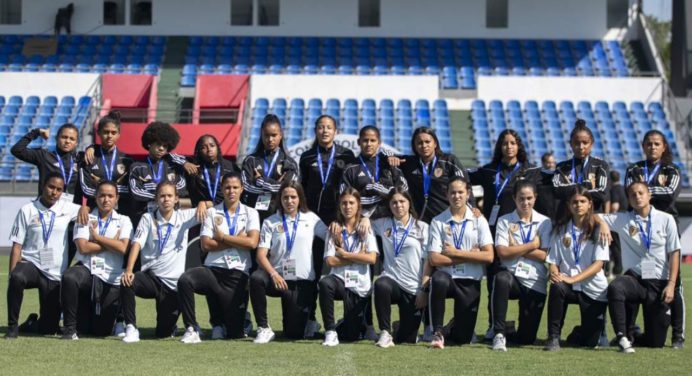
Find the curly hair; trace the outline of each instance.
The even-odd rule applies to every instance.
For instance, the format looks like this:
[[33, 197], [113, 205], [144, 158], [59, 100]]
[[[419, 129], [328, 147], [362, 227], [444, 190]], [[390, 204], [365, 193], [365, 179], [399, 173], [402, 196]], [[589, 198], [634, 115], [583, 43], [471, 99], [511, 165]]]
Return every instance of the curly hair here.
[[144, 131], [141, 139], [143, 148], [148, 149], [151, 144], [158, 143], [165, 145], [170, 153], [178, 144], [180, 140], [180, 135], [170, 124], [163, 122], [156, 121], [149, 124]]
[[507, 135], [513, 136], [517, 144], [518, 151], [517, 152], [517, 161], [523, 164], [526, 164], [528, 159], [525, 147], [521, 138], [517, 131], [510, 129], [504, 129], [499, 135], [495, 145], [493, 157], [491, 164], [495, 165], [499, 164], [502, 160], [503, 155], [502, 152], [502, 146], [504, 139]]

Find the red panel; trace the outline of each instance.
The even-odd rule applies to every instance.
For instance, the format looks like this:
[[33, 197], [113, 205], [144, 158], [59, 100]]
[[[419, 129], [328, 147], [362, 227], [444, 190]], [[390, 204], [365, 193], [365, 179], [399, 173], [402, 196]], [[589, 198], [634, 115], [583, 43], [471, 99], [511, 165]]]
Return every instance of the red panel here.
[[195, 109], [206, 108], [235, 108], [239, 107], [242, 101], [247, 98], [247, 92], [249, 88], [249, 75], [197, 75]]
[[[214, 135], [219, 141], [221, 145], [223, 155], [234, 159], [237, 155], [238, 147], [240, 142], [241, 126], [229, 124], [201, 124], [197, 125], [183, 124], [171, 124], [179, 133], [181, 137], [178, 147], [174, 151], [175, 153], [190, 156], [194, 154], [194, 147], [197, 140], [201, 135], [208, 134]], [[121, 126], [121, 135], [118, 145], [119, 149], [133, 157], [138, 158], [146, 157], [147, 152], [141, 145], [141, 136], [147, 124], [137, 123], [123, 123]]]
[[102, 86], [103, 100], [111, 100], [111, 108], [148, 108], [150, 103], [150, 98], [152, 86], [154, 76], [148, 75], [112, 74], [102, 74]]

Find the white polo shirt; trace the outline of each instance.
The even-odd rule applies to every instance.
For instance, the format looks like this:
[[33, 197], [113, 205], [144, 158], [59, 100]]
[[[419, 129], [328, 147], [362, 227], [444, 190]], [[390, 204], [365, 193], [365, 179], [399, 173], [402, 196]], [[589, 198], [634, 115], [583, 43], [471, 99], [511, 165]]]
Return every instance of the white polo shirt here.
[[[64, 200], [58, 200], [52, 207], [46, 208], [41, 202], [39, 198], [29, 203], [24, 205], [17, 214], [10, 235], [10, 241], [21, 245], [21, 258], [32, 263], [49, 279], [55, 281], [60, 281], [62, 274], [68, 266], [68, 241], [67, 230], [70, 222], [76, 220], [80, 206]], [[44, 241], [44, 223], [46, 231], [51, 233], [47, 242]], [[54, 214], [52, 232], [49, 225]], [[43, 225], [39, 216], [43, 214]]]
[[[207, 210], [207, 217], [202, 226], [200, 236], [214, 239], [215, 228], [219, 228], [222, 233], [232, 235], [236, 235], [243, 232], [260, 231], [259, 215], [256, 210], [238, 202], [237, 210], [237, 217], [235, 210], [229, 210], [227, 219], [224, 203], [219, 204]], [[210, 267], [217, 267], [232, 270], [239, 270], [248, 275], [251, 265], [251, 255], [250, 250], [232, 247], [219, 251], [208, 252], [204, 265]], [[233, 225], [235, 221], [235, 229], [232, 234], [228, 231]]]
[[[530, 223], [521, 221], [516, 210], [500, 217], [496, 225], [495, 246], [509, 246], [509, 237], [510, 232], [516, 244], [525, 244], [523, 236], [528, 236], [528, 242], [533, 241], [537, 235], [540, 239], [540, 249], [549, 249], [550, 245], [552, 226], [551, 222], [549, 218], [533, 210]], [[545, 264], [522, 256], [514, 258], [510, 260], [502, 260], [500, 264], [513, 274], [522, 285], [543, 294], [547, 294], [547, 283], [549, 278], [549, 274]]]
[[[109, 250], [105, 250], [97, 254], [85, 255], [77, 252], [76, 259], [89, 269], [91, 273], [103, 281], [112, 285], [120, 285], [120, 281], [123, 271], [123, 259], [124, 255], [114, 251]], [[120, 214], [113, 210], [111, 215], [111, 219], [105, 231], [104, 236], [108, 238], [113, 238], [120, 230], [119, 239], [131, 239], [133, 228], [129, 217]], [[74, 240], [81, 239], [90, 240], [90, 234], [89, 227], [93, 223], [98, 223], [99, 214], [98, 209], [94, 209], [89, 215], [89, 225], [81, 225], [77, 224], [74, 229]], [[105, 226], [108, 221], [102, 221], [102, 226]]]
[[[316, 214], [310, 211], [299, 212], [297, 230], [291, 252], [287, 253], [287, 241], [281, 212], [277, 211], [274, 215], [266, 218], [262, 224], [258, 248], [265, 248], [269, 250], [268, 259], [273, 268], [287, 280], [315, 280], [315, 274], [312, 255], [312, 248], [314, 237], [325, 238], [328, 229]], [[286, 215], [286, 224], [289, 231], [289, 235], [293, 235], [295, 218]], [[284, 273], [282, 266], [294, 263], [295, 273], [294, 277]]]
[[[602, 245], [598, 242], [594, 242], [591, 238], [582, 240], [579, 255], [579, 263], [576, 262], [574, 251], [575, 250], [571, 232], [572, 226], [572, 221], [570, 220], [563, 231], [553, 236], [550, 250], [546, 262], [558, 266], [561, 273], [572, 276], [577, 272], [580, 273], [596, 261], [609, 261], [609, 248]], [[592, 277], [577, 284], [573, 285], [573, 289], [577, 291], [582, 290], [589, 298], [600, 301], [607, 301], [607, 297], [606, 293], [608, 285], [603, 269]], [[578, 240], [581, 237], [582, 231], [575, 227], [575, 233]]]
[[[646, 275], [647, 279], [669, 280], [669, 273], [668, 254], [681, 249], [681, 245], [676, 224], [672, 215], [656, 209], [651, 205], [650, 218], [642, 218], [634, 211], [603, 215], [603, 219], [611, 228], [618, 233], [621, 243], [623, 270], [631, 270], [637, 275], [642, 277], [642, 263], [652, 262], [652, 276]], [[649, 231], [651, 225], [651, 244], [648, 251], [641, 235], [640, 224], [647, 235]]]
[[[346, 288], [363, 297], [367, 296], [371, 289], [370, 266], [369, 264], [354, 263], [349, 265], [331, 268], [330, 275], [333, 275], [345, 282]], [[353, 252], [359, 252], [363, 245], [368, 253], [379, 253], [375, 237], [372, 232], [368, 233], [367, 238], [361, 241], [360, 237], [356, 231], [347, 236], [349, 247], [351, 245]], [[327, 237], [324, 258], [336, 255], [336, 248], [330, 232]], [[346, 251], [346, 245], [342, 246]]]
[[[145, 213], [141, 219], [132, 241], [137, 243], [141, 246], [140, 257], [143, 271], [150, 270], [169, 288], [177, 292], [177, 283], [180, 275], [184, 272], [188, 239], [188, 230], [199, 223], [196, 218], [196, 209], [175, 210], [168, 222], [164, 221], [158, 209], [152, 213]], [[159, 227], [164, 240], [170, 228], [170, 234], [162, 250], [159, 250], [159, 238], [157, 227]]]
[[[384, 269], [381, 275], [392, 278], [400, 287], [410, 294], [416, 294], [420, 282], [424, 264], [423, 260], [427, 255], [429, 224], [409, 217], [409, 222], [404, 223], [389, 217], [372, 220], [372, 229], [375, 234], [381, 236], [384, 255]], [[396, 226], [397, 244], [400, 248], [397, 256], [394, 246], [394, 226]], [[401, 241], [410, 223], [411, 228], [402, 245]]]
[[[473, 248], [480, 248], [484, 246], [493, 244], [492, 236], [486, 219], [482, 216], [477, 218], [469, 208], [467, 207], [463, 221], [459, 222], [454, 221], [458, 233], [463, 225], [463, 222], [467, 222], [461, 243], [461, 249], [465, 251], [469, 251]], [[441, 253], [445, 243], [454, 244], [451, 222], [453, 221], [450, 209], [448, 208], [433, 219], [430, 226], [430, 244], [428, 252], [432, 252]], [[485, 265], [480, 263], [465, 262], [456, 265], [440, 267], [437, 269], [447, 273], [453, 278], [481, 280], [485, 273]]]

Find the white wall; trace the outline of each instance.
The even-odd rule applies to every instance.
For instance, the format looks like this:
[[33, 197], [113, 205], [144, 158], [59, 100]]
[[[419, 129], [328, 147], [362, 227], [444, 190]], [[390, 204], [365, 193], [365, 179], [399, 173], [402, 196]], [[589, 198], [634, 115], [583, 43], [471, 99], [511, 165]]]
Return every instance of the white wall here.
[[329, 75], [252, 75], [251, 80], [251, 97], [253, 101], [258, 98], [267, 97], [270, 101], [275, 98], [301, 98], [305, 99], [316, 98], [326, 99], [335, 98], [342, 100], [352, 98], [359, 100], [371, 98], [377, 101], [386, 98], [396, 101], [400, 99], [425, 99], [432, 101], [438, 98], [438, 76], [351, 76]]
[[7, 97], [15, 95], [25, 97], [32, 95], [36, 95], [42, 98], [51, 95], [59, 98], [63, 96], [73, 96], [76, 98], [87, 94], [99, 81], [99, 75], [92, 73], [33, 73], [11, 72], [0, 72], [0, 95]]
[[563, 100], [578, 101], [605, 101], [609, 103], [620, 101], [627, 103], [634, 101], [640, 101], [644, 103], [662, 100], [661, 78], [633, 77], [629, 78], [569, 77], [530, 77], [512, 76], [508, 77], [490, 76], [481, 76], [478, 80], [478, 98], [486, 101], [493, 100], [500, 100], [505, 102], [509, 100], [517, 100], [521, 102], [529, 100], [541, 101], [548, 100], [559, 101]]
[[0, 196], [0, 211], [3, 216], [3, 220], [0, 220], [0, 247], [8, 247], [12, 245], [9, 239], [10, 232], [13, 225], [14, 219], [20, 208], [25, 204], [32, 200], [37, 196]]
[[[71, 0], [76, 5], [72, 24], [74, 33], [85, 34], [208, 35], [354, 36], [389, 36], [466, 38], [473, 37], [486, 38], [601, 39], [606, 33], [606, 2], [602, 0], [509, 0], [508, 29], [489, 29], [485, 27], [486, 0], [381, 0], [381, 28], [358, 28], [358, 2], [354, 0], [300, 0], [280, 1], [280, 26], [264, 27], [230, 26], [230, 0], [153, 0], [153, 26], [103, 26], [103, 0]], [[51, 32], [55, 13], [60, 6], [64, 6], [70, 1], [58, 2], [51, 0], [24, 0], [22, 13], [23, 25], [0, 25], [0, 33], [33, 34]]]

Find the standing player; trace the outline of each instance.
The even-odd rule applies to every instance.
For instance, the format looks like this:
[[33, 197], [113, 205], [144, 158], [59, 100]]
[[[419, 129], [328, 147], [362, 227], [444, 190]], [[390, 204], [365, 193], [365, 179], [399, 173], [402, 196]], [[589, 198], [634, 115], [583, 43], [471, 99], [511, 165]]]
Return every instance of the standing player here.
[[260, 215], [260, 220], [263, 220], [276, 212], [278, 203], [277, 194], [283, 182], [298, 179], [298, 167], [295, 161], [287, 154], [283, 141], [283, 133], [279, 119], [276, 115], [268, 114], [262, 121], [260, 130], [261, 137], [256, 146], [254, 152], [245, 158], [242, 165], [243, 189], [242, 202], [258, 211]]
[[9, 339], [17, 338], [19, 330], [18, 321], [25, 289], [39, 288], [40, 316], [35, 320], [37, 327], [28, 327], [29, 331], [37, 331], [42, 334], [55, 334], [59, 330], [60, 308], [60, 280], [68, 265], [68, 225], [77, 218], [80, 207], [66, 200], [59, 199], [66, 184], [61, 174], [53, 172], [46, 175], [40, 198], [22, 207], [16, 217], [10, 236], [12, 243], [9, 266], [9, 282], [7, 291], [8, 327], [5, 337]]
[[89, 216], [89, 223], [85, 225], [76, 225], [74, 239], [78, 249], [77, 264], [66, 270], [62, 277], [61, 298], [63, 313], [63, 339], [78, 340], [78, 333], [99, 336], [111, 335], [120, 306], [119, 301], [120, 278], [123, 272], [123, 256], [128, 247], [132, 231], [131, 219], [115, 210], [119, 200], [118, 187], [112, 180], [102, 180], [96, 188], [95, 200], [97, 207]]
[[275, 334], [269, 325], [267, 313], [267, 296], [281, 297], [283, 331], [285, 336], [292, 339], [302, 339], [305, 335], [305, 330], [310, 314], [314, 312], [317, 293], [316, 276], [313, 260], [313, 238], [318, 237], [324, 239], [327, 229], [325, 225], [314, 212], [309, 211], [302, 186], [296, 181], [285, 181], [278, 193], [281, 204], [277, 213], [267, 218], [262, 224], [257, 256], [259, 267], [250, 277], [250, 295], [254, 313], [258, 328], [254, 343], [263, 344], [273, 341]]
[[430, 226], [429, 259], [431, 266], [438, 268], [431, 277], [430, 300], [431, 317], [434, 332], [430, 347], [440, 349], [444, 348], [445, 341], [442, 332], [446, 298], [454, 298], [454, 315], [455, 321], [450, 334], [453, 340], [458, 344], [470, 343], [474, 333], [480, 299], [480, 282], [483, 277], [486, 265], [493, 261], [493, 242], [487, 221], [482, 217], [476, 217], [467, 204], [471, 188], [469, 183], [460, 176], [455, 176], [449, 181], [447, 198], [450, 203], [449, 208], [434, 218]]
[[[672, 215], [658, 210], [650, 204], [651, 196], [649, 187], [644, 181], [631, 183], [627, 188], [629, 202], [633, 209], [633, 212], [604, 215], [603, 218], [609, 226], [618, 232], [621, 241], [624, 275], [617, 277], [608, 288], [608, 295], [610, 314], [620, 351], [626, 353], [634, 353], [633, 343], [641, 346], [654, 347], [664, 347], [668, 328], [671, 321], [670, 309], [674, 299], [679, 266], [681, 246], [675, 221]], [[639, 304], [643, 306], [644, 326], [644, 333], [637, 337], [629, 330], [634, 327], [635, 311]]]

